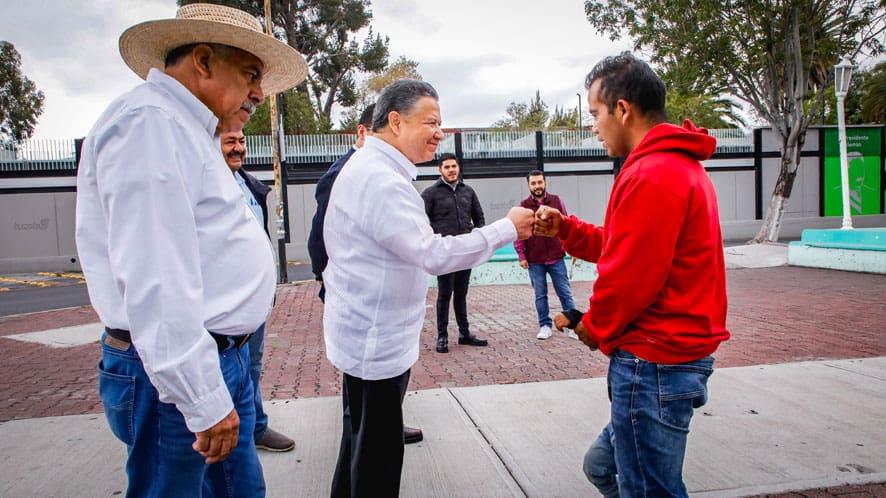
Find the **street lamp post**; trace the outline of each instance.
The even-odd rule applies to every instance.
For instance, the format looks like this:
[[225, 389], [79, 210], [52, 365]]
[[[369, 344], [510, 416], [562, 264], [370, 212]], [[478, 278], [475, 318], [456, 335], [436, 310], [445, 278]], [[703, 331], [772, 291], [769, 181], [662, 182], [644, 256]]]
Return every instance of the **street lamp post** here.
[[582, 98], [580, 93], [576, 93], [576, 94], [578, 98], [578, 128], [580, 132], [582, 128], [582, 121], [581, 102]]
[[844, 56], [840, 62], [835, 66], [835, 91], [837, 103], [838, 126], [840, 159], [841, 163], [841, 183], [843, 215], [842, 226], [841, 228], [845, 230], [852, 229], [851, 208], [849, 197], [849, 184], [848, 165], [847, 142], [845, 125], [844, 104], [844, 100], [847, 94], [854, 66], [849, 59], [848, 56]]

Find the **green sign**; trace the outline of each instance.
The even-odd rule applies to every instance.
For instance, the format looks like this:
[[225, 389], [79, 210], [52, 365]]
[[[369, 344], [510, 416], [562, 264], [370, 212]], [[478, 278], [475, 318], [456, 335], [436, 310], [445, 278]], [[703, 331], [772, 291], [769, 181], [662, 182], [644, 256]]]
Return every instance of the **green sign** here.
[[[849, 199], [852, 215], [867, 214], [879, 214], [882, 194], [881, 175], [882, 161], [881, 138], [882, 128], [846, 128], [849, 187]], [[842, 216], [841, 168], [838, 130], [834, 128], [825, 129], [824, 157], [824, 216]]]

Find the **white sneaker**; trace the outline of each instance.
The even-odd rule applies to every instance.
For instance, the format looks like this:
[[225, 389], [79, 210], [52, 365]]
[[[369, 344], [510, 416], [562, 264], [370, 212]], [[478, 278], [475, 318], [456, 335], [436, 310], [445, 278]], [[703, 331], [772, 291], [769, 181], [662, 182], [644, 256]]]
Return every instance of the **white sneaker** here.
[[537, 335], [537, 339], [542, 340], [544, 340], [550, 338], [553, 334], [553, 332], [550, 326], [543, 326], [539, 328], [539, 331]]
[[566, 328], [566, 336], [572, 339], [579, 340], [579, 338], [577, 334], [575, 333], [573, 329]]

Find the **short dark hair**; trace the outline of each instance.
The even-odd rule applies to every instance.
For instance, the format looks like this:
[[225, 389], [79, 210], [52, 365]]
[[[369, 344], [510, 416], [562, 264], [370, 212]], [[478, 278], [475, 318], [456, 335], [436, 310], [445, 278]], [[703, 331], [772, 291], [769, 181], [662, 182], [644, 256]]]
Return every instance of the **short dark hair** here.
[[195, 43], [183, 45], [175, 48], [168, 52], [165, 58], [164, 64], [166, 68], [173, 66], [193, 51], [196, 46], [201, 45], [208, 45], [222, 58], [226, 58], [234, 51], [241, 51], [246, 52], [241, 49], [223, 44], [211, 43], [205, 42], [207, 43]]
[[375, 107], [374, 103], [366, 107], [362, 112], [359, 119], [358, 124], [363, 126], [367, 128], [371, 128], [372, 124], [373, 115]]
[[587, 75], [585, 81], [585, 87], [588, 91], [596, 80], [600, 80], [599, 100], [605, 103], [610, 113], [614, 111], [616, 102], [621, 99], [625, 100], [638, 107], [643, 114], [657, 120], [666, 121], [665, 101], [666, 97], [666, 89], [663, 82], [647, 63], [637, 58], [631, 53], [626, 51], [618, 55], [608, 57], [597, 63]]
[[412, 110], [419, 99], [423, 97], [430, 97], [439, 100], [436, 90], [428, 83], [421, 81], [409, 79], [400, 79], [385, 87], [377, 101], [372, 123], [372, 132], [378, 132], [388, 125], [388, 113], [396, 111], [406, 115]]
[[531, 170], [526, 176], [527, 182], [529, 181], [530, 177], [535, 176], [541, 176], [545, 178], [544, 172], [539, 170]]
[[448, 153], [445, 153], [441, 154], [438, 165], [441, 167], [442, 166], [444, 161], [449, 160], [455, 160], [457, 165], [459, 162], [457, 157], [455, 154], [446, 152]]

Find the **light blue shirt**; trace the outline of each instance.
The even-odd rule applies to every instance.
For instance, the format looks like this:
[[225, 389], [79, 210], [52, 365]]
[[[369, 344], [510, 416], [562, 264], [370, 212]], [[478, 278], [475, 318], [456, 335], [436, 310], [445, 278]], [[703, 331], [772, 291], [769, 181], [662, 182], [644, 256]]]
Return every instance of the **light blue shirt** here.
[[267, 220], [264, 220], [262, 208], [260, 204], [257, 200], [248, 186], [245, 178], [241, 175], [235, 172], [234, 175], [238, 185], [242, 191], [247, 204], [251, 210], [256, 220], [264, 231], [264, 227]]

